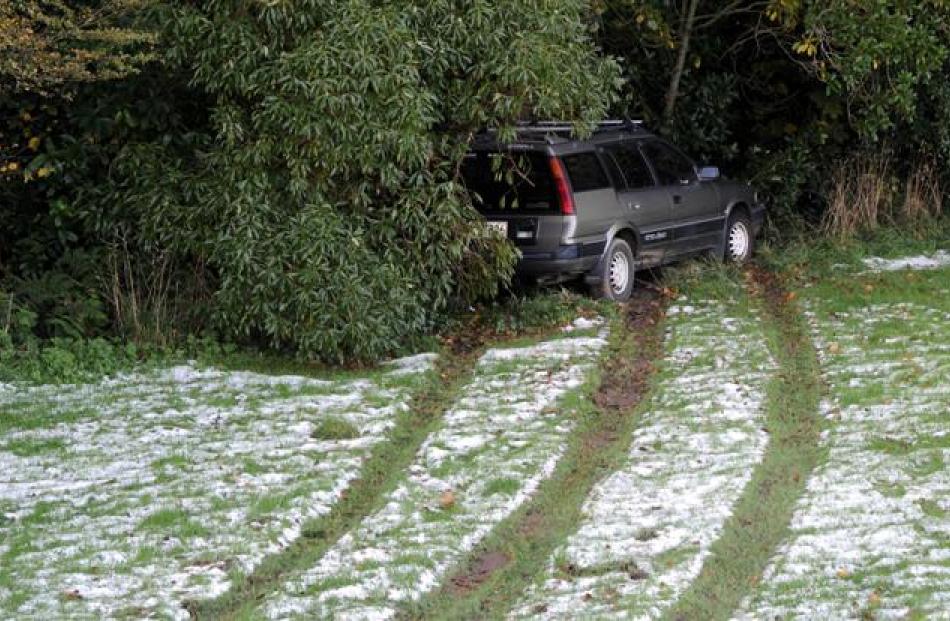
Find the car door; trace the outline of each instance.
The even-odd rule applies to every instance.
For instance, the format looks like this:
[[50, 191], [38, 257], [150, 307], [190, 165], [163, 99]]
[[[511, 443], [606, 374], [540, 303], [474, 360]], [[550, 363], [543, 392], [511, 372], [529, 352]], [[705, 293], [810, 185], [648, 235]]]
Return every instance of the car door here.
[[671, 240], [671, 225], [672, 211], [669, 193], [657, 184], [657, 180], [642, 155], [635, 141], [625, 141], [603, 147], [602, 153], [613, 176], [618, 177], [615, 181], [621, 213], [619, 217], [632, 223], [640, 235], [641, 246], [639, 252], [642, 267], [648, 267], [662, 263], [668, 245]]
[[656, 139], [644, 141], [641, 145], [643, 154], [650, 164], [659, 184], [669, 196], [672, 211], [671, 222], [672, 251], [677, 254], [689, 253], [716, 247], [719, 243], [723, 225], [719, 194], [715, 184], [700, 182], [695, 165], [689, 158], [667, 143]]
[[585, 244], [603, 244], [606, 235], [616, 218], [616, 205], [615, 194], [601, 160], [594, 150], [560, 156], [560, 159], [570, 180], [575, 203], [576, 217], [575, 239]]

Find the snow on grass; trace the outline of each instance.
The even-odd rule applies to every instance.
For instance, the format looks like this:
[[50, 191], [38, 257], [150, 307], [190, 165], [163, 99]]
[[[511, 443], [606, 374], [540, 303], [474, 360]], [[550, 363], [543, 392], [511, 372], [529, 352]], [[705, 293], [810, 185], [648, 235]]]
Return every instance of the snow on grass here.
[[[181, 600], [211, 598], [227, 590], [233, 572], [248, 572], [266, 556], [282, 549], [298, 537], [304, 521], [327, 513], [359, 469], [370, 449], [384, 438], [418, 378], [402, 375], [407, 367], [422, 373], [427, 367], [417, 360], [370, 379], [332, 381], [180, 367], [157, 373], [121, 376], [90, 385], [13, 387], [0, 393], [0, 408], [9, 419], [0, 428], [0, 618], [188, 617]], [[323, 435], [328, 425], [337, 435]]]
[[941, 250], [930, 256], [915, 256], [890, 259], [875, 257], [868, 258], [863, 260], [864, 265], [872, 272], [884, 272], [906, 270], [923, 270], [938, 269], [946, 267], [950, 267], [950, 252]]
[[575, 320], [570, 324], [562, 328], [562, 332], [569, 333], [579, 331], [593, 330], [601, 327], [605, 324], [605, 319], [601, 317], [588, 318], [580, 317]]
[[766, 448], [767, 438], [761, 428], [764, 417], [762, 406], [764, 389], [774, 366], [756, 318], [732, 313], [722, 305], [704, 302], [670, 308], [670, 353], [652, 405], [635, 434], [626, 466], [597, 485], [583, 508], [585, 518], [579, 529], [554, 556], [541, 584], [531, 589], [511, 616], [524, 619], [657, 618], [678, 598], [699, 571], [706, 556]]
[[740, 619], [806, 618], [843, 619], [866, 615], [870, 618], [950, 619], [950, 322], [950, 314], [927, 306], [908, 304], [883, 304], [845, 312], [828, 313], [819, 307], [810, 315], [833, 397], [825, 406], [831, 428], [824, 439], [830, 450], [827, 463], [814, 474], [792, 520], [790, 541], [779, 550], [757, 593], [744, 607]]
[[426, 439], [409, 469], [407, 479], [386, 497], [384, 507], [335, 544], [313, 568], [288, 580], [280, 592], [265, 602], [260, 612], [272, 618], [386, 619], [393, 616], [399, 603], [416, 599], [437, 586], [452, 566], [457, 563], [497, 524], [514, 511], [552, 471], [574, 426], [570, 412], [557, 407], [564, 396], [584, 385], [605, 342], [603, 335], [593, 338], [563, 338], [528, 347], [491, 350], [480, 359], [474, 377], [445, 416], [441, 428]]

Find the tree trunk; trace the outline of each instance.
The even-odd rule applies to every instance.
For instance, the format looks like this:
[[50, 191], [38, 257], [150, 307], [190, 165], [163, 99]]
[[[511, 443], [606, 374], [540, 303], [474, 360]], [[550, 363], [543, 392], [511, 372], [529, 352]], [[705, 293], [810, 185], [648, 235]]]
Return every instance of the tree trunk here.
[[688, 12], [680, 34], [680, 46], [677, 59], [666, 96], [663, 116], [664, 124], [669, 125], [673, 117], [676, 103], [679, 93], [680, 84], [688, 56], [690, 41], [695, 22], [696, 13], [698, 8], [699, 0], [689, 0]]

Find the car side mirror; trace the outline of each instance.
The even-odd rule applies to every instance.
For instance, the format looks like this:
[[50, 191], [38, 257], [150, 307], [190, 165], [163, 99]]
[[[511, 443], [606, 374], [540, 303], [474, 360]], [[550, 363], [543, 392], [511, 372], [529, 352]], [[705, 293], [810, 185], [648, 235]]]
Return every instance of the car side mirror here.
[[721, 178], [721, 173], [719, 168], [714, 166], [705, 166], [700, 169], [698, 174], [700, 181], [715, 181]]

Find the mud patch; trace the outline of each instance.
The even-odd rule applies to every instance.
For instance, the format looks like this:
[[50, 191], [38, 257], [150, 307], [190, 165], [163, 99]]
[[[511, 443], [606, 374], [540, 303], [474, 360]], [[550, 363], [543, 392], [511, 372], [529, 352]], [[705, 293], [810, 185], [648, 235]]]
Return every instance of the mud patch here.
[[633, 336], [640, 354], [632, 358], [621, 356], [613, 357], [604, 369], [604, 378], [593, 399], [599, 408], [617, 411], [630, 411], [639, 404], [649, 389], [650, 379], [656, 371], [655, 358], [647, 353], [655, 343], [649, 343], [649, 336], [664, 318], [665, 299], [655, 291], [641, 289], [635, 295], [632, 301], [625, 305], [626, 328]]
[[455, 576], [451, 579], [452, 589], [455, 594], [460, 595], [481, 585], [495, 572], [507, 566], [512, 559], [509, 555], [499, 552], [488, 552], [477, 558], [469, 572]]

